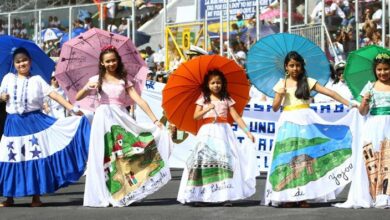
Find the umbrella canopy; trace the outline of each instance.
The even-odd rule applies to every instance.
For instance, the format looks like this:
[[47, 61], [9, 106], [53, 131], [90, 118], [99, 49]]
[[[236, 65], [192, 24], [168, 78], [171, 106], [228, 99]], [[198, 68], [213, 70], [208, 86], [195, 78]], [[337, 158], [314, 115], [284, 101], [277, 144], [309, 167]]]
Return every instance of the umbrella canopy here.
[[[132, 81], [138, 93], [141, 94], [142, 89], [146, 79], [146, 75], [148, 71], [146, 64], [139, 54], [135, 47], [129, 38], [102, 30], [95, 28], [89, 30], [65, 43], [62, 48], [59, 61], [58, 61], [55, 75], [60, 85], [65, 91], [71, 102], [76, 102], [75, 97], [77, 93], [88, 81], [90, 77], [98, 74], [99, 70], [99, 57], [102, 47], [109, 45], [116, 47], [121, 58], [128, 75], [128, 79]], [[93, 111], [98, 105], [96, 94], [91, 94], [78, 103], [81, 107]], [[126, 104], [131, 105], [130, 98]]]
[[[87, 31], [87, 29], [81, 27], [77, 27], [77, 28], [72, 29], [71, 36], [71, 38], [73, 38]], [[69, 33], [64, 33], [62, 37], [61, 36], [60, 45], [61, 47], [65, 42], [69, 40]]]
[[[236, 103], [234, 106], [238, 113], [241, 115], [249, 99], [249, 91], [250, 87], [244, 71], [235, 61], [216, 55], [202, 55], [182, 64], [171, 74], [165, 87], [164, 86], [162, 105], [168, 119], [171, 123], [175, 124], [178, 129], [187, 131], [196, 134], [202, 123], [201, 121], [194, 120], [193, 117], [196, 105], [195, 102], [201, 94], [203, 81], [204, 77], [209, 70], [217, 69], [224, 73], [227, 80], [227, 88], [231, 97]], [[233, 120], [229, 114], [228, 119], [231, 124]]]
[[390, 50], [379, 46], [374, 45], [370, 45], [359, 49], [348, 54], [347, 63], [344, 73], [344, 78], [353, 96], [356, 100], [361, 101], [360, 93], [365, 85], [366, 85], [368, 81], [372, 81], [372, 82], [376, 80], [375, 75], [373, 68], [373, 62], [375, 57], [380, 53], [385, 53], [390, 54]]
[[[305, 68], [308, 76], [317, 80], [320, 84], [325, 85], [329, 79], [330, 75], [330, 65], [328, 60], [322, 49], [306, 38], [293, 34], [282, 33], [280, 34], [273, 34], [263, 38], [250, 48], [246, 64], [248, 76], [257, 89], [270, 97], [274, 97], [273, 87], [280, 79], [285, 77], [285, 73], [284, 60], [286, 55], [291, 51], [296, 51], [305, 59]], [[312, 93], [313, 96], [316, 93]]]
[[30, 75], [40, 75], [46, 82], [50, 83], [51, 76], [54, 70], [55, 64], [34, 42], [13, 37], [8, 35], [0, 36], [0, 81], [2, 81], [4, 75], [10, 72], [16, 72], [15, 68], [13, 64], [13, 51], [18, 48], [21, 47], [25, 48], [30, 54], [32, 59], [32, 63], [30, 71], [31, 71]]
[[[273, 10], [269, 10], [261, 14], [260, 15], [260, 20], [271, 20], [276, 18], [280, 18], [280, 9], [271, 9]], [[303, 20], [304, 18], [301, 14], [292, 12], [292, 19], [295, 20]], [[286, 18], [288, 17], [288, 13], [284, 11], [282, 14], [284, 18]]]
[[[260, 26], [260, 37], [262, 38], [272, 34], [279, 33], [279, 28], [275, 25], [269, 24], [265, 24]], [[252, 28], [249, 33], [251, 38], [252, 39], [256, 39], [256, 28]]]
[[149, 43], [151, 36], [145, 33], [146, 32], [136, 31], [135, 39], [135, 43], [137, 47], [138, 47], [147, 43]]
[[47, 28], [41, 31], [41, 37], [44, 42], [52, 40], [58, 40], [63, 34], [63, 32], [57, 28]]

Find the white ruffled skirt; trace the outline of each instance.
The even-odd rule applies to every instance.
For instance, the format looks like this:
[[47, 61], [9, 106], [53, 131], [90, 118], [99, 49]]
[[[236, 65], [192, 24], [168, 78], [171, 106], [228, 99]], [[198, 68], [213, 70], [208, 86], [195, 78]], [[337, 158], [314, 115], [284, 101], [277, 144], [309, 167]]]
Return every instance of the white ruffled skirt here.
[[115, 105], [101, 105], [96, 110], [91, 129], [90, 148], [87, 166], [84, 200], [84, 206], [99, 207], [106, 207], [110, 205], [117, 207], [126, 206], [151, 194], [163, 187], [171, 178], [169, 167], [167, 162], [169, 151], [172, 147], [172, 142], [167, 131], [162, 130], [155, 126], [151, 127], [140, 127], [130, 116], [125, 108]]
[[256, 168], [255, 145], [249, 141], [240, 144], [235, 136], [231, 127], [228, 123], [217, 123], [213, 124], [206, 124], [201, 127], [197, 135], [198, 142], [188, 160], [182, 176], [177, 200], [182, 203], [197, 202], [207, 202], [214, 203], [244, 199], [251, 196], [255, 193], [256, 177], [257, 172]]

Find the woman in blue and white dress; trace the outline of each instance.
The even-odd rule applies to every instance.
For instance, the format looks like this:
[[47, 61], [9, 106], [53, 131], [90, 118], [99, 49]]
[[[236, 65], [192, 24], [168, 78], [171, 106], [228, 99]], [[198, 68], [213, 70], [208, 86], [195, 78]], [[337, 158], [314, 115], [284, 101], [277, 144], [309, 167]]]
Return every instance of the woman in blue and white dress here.
[[6, 102], [6, 110], [8, 114], [6, 119], [4, 131], [0, 144], [0, 195], [8, 198], [0, 204], [0, 208], [14, 205], [13, 197], [33, 196], [31, 206], [34, 207], [41, 206], [40, 195], [53, 192], [78, 180], [84, 171], [87, 157], [89, 140], [90, 126], [86, 118], [77, 116], [58, 120], [46, 115], [41, 112], [44, 97], [48, 96], [75, 113], [80, 113], [77, 109], [59, 95], [38, 75], [30, 74], [31, 62], [31, 57], [25, 48], [17, 48], [13, 54], [13, 61], [17, 74], [9, 73], [3, 78], [0, 88], [0, 100]]

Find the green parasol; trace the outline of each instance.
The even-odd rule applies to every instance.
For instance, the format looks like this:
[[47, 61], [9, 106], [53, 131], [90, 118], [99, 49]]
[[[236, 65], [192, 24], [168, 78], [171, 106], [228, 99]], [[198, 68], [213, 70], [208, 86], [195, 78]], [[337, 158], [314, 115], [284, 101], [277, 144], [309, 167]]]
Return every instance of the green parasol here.
[[353, 96], [356, 100], [361, 101], [360, 93], [365, 85], [366, 85], [368, 81], [374, 82], [376, 80], [375, 75], [373, 68], [373, 61], [377, 54], [382, 53], [386, 53], [390, 54], [390, 50], [379, 46], [374, 45], [370, 45], [362, 48], [358, 50], [351, 52], [348, 56], [346, 68], [344, 72], [344, 78]]

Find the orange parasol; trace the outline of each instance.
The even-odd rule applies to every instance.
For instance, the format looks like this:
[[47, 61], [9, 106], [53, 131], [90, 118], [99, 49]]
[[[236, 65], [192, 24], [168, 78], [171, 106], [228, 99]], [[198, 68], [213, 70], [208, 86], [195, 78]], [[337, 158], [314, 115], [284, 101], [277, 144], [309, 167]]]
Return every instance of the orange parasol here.
[[[196, 134], [202, 124], [201, 120], [194, 120], [193, 117], [196, 105], [195, 103], [202, 91], [202, 85], [204, 77], [209, 70], [217, 69], [224, 73], [227, 80], [227, 88], [231, 97], [236, 103], [234, 106], [237, 112], [241, 115], [249, 99], [249, 92], [250, 86], [244, 70], [234, 61], [217, 55], [203, 55], [192, 59], [189, 61], [180, 65], [170, 76], [168, 81], [162, 93], [162, 106], [165, 110], [166, 116], [171, 123], [175, 124], [178, 129], [190, 132]], [[228, 118], [229, 124], [234, 121], [229, 114]]]

